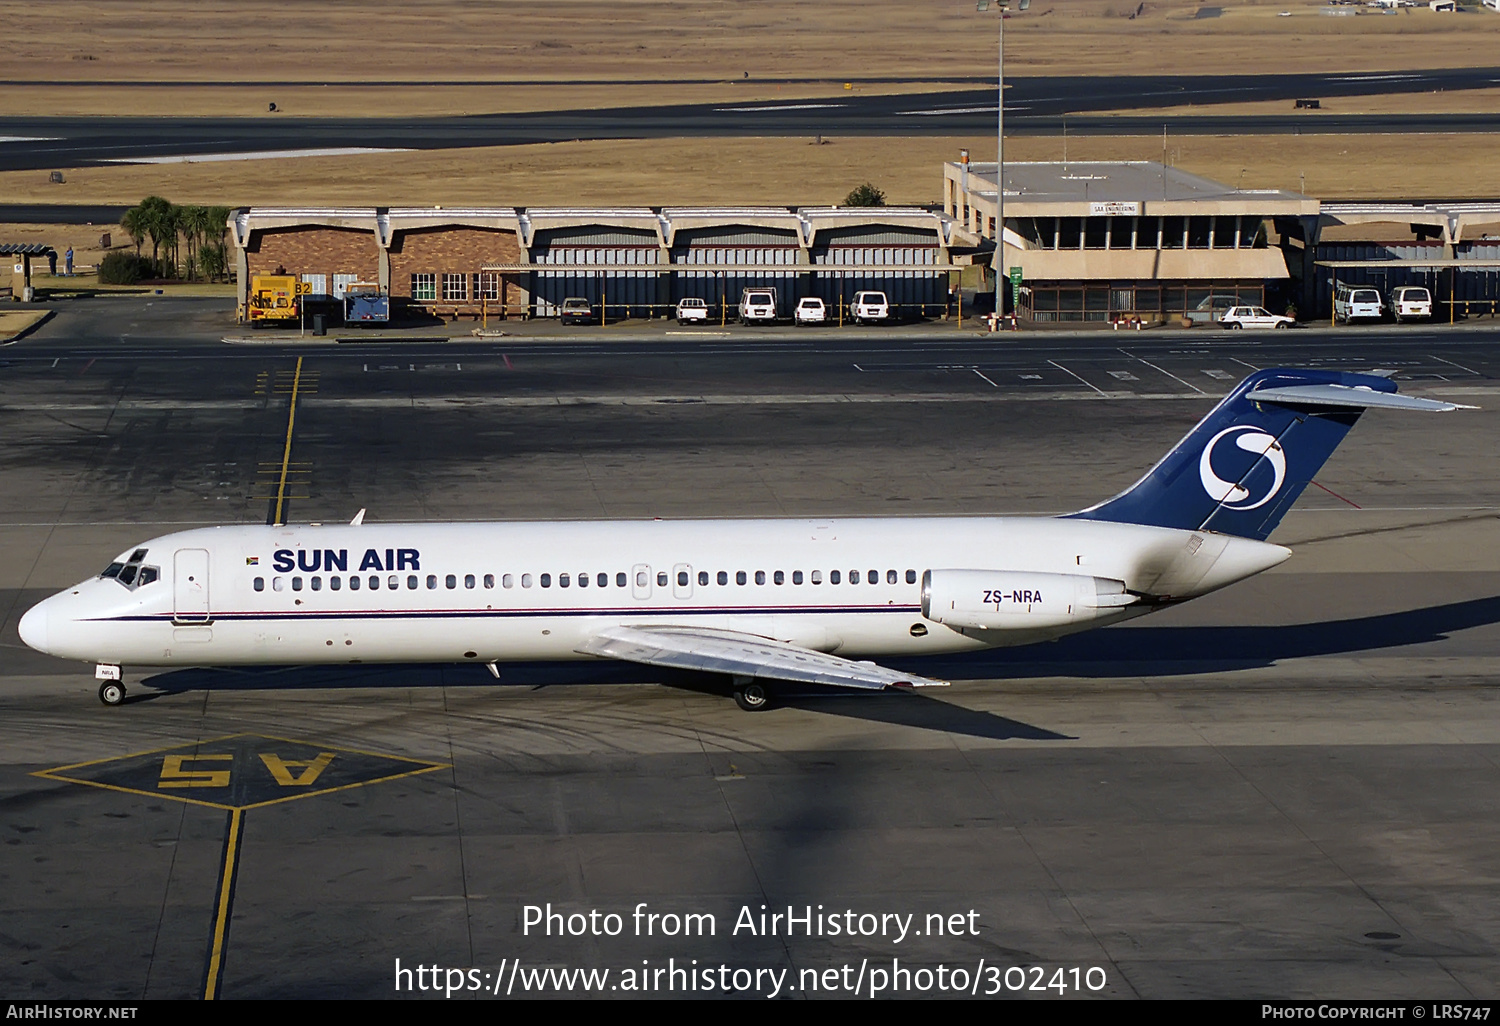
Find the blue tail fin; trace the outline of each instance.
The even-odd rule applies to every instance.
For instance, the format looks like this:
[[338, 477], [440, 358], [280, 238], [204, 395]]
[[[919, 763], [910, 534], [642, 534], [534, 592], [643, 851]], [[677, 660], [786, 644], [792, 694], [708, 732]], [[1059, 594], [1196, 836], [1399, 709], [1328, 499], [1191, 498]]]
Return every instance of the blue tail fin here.
[[1386, 378], [1341, 372], [1292, 369], [1270, 369], [1255, 372], [1235, 387], [1180, 443], [1128, 490], [1102, 503], [1069, 516], [1076, 518], [1219, 532], [1263, 541], [1270, 534], [1360, 416], [1365, 406], [1402, 404], [1406, 408], [1437, 408], [1440, 404], [1406, 398], [1390, 399], [1396, 385]]

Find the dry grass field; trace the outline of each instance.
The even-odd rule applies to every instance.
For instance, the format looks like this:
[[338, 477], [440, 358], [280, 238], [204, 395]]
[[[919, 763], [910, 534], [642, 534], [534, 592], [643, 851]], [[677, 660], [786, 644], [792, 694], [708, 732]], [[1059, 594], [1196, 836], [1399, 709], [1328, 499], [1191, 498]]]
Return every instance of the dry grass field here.
[[[393, 117], [694, 102], [754, 102], [870, 92], [912, 92], [951, 88], [951, 79], [993, 74], [997, 21], [966, 0], [620, 0], [607, 6], [581, 0], [328, 0], [318, 3], [151, 0], [78, 0], [66, 7], [0, 0], [0, 68], [6, 113], [263, 115], [273, 100], [286, 116], [388, 115]], [[485, 205], [762, 203], [799, 205], [838, 202], [852, 185], [872, 179], [894, 203], [931, 203], [940, 196], [940, 164], [966, 146], [979, 156], [992, 152], [993, 137], [964, 138], [832, 138], [822, 147], [800, 138], [593, 142], [285, 160], [71, 169], [64, 186], [49, 185], [43, 172], [0, 172], [0, 194], [8, 202], [132, 204], [154, 192], [178, 202], [238, 205]], [[1330, 17], [1322, 0], [1247, 0], [1201, 18], [1198, 0], [1034, 0], [1030, 11], [1007, 22], [1007, 72], [1016, 75], [1090, 75], [1333, 72], [1369, 73], [1499, 62], [1500, 16], [1479, 10], [1446, 16], [1423, 10]], [[1483, 135], [1316, 135], [1318, 113], [1307, 114], [1308, 134], [1290, 137], [1180, 137], [1169, 140], [1169, 161], [1234, 185], [1304, 189], [1320, 197], [1493, 196], [1489, 175], [1500, 140]], [[1500, 89], [1324, 100], [1328, 113], [1494, 111]], [[1067, 145], [1074, 159], [1162, 159], [1158, 137], [1072, 138]], [[1020, 137], [1008, 142], [1012, 159], [1056, 159], [1063, 154], [1059, 139]], [[1281, 113], [1285, 103], [1179, 108], [1176, 112]]]
[[[898, 138], [834, 138], [819, 147], [804, 139], [768, 139], [605, 141], [440, 151], [196, 164], [114, 166], [71, 170], [65, 186], [49, 185], [43, 172], [0, 173], [0, 193], [14, 203], [57, 202], [131, 205], [153, 191], [180, 203], [246, 205], [501, 205], [505, 206], [754, 204], [803, 205], [838, 203], [853, 185], [869, 180], [884, 190], [891, 204], [937, 203], [941, 196], [941, 164], [966, 146], [981, 160], [993, 150], [994, 137]], [[1307, 134], [1263, 137], [1187, 136], [1169, 138], [1168, 161], [1193, 172], [1246, 188], [1300, 188], [1324, 199], [1415, 196], [1452, 198], [1493, 196], [1496, 185], [1477, 169], [1494, 166], [1497, 140], [1483, 135], [1360, 136]], [[1070, 137], [1066, 147], [1069, 160], [1161, 160], [1161, 137]], [[1060, 138], [1019, 137], [1007, 141], [1007, 160], [1058, 160], [1064, 156]], [[35, 226], [0, 226], [0, 241], [34, 241], [11, 236]]]
[[[587, 0], [324, 0], [316, 5], [267, 0], [251, 5], [223, 0], [76, 0], [67, 6], [0, 1], [0, 78], [54, 85], [6, 85], [5, 108], [10, 113], [141, 113], [264, 114], [271, 100], [290, 115], [450, 113], [777, 97], [772, 79], [814, 80], [812, 85], [784, 84], [780, 96], [826, 95], [851, 79], [886, 78], [905, 91], [905, 79], [990, 75], [995, 61], [995, 14], [978, 14], [971, 0], [622, 0], [606, 5]], [[1457, 66], [1488, 60], [1500, 38], [1500, 17], [1480, 10], [1448, 16], [1422, 10], [1328, 18], [1315, 0], [1251, 0], [1222, 7], [1217, 17], [1199, 17], [1197, 0], [1036, 0], [1031, 10], [1007, 22], [1007, 70], [1016, 75], [1121, 75], [1156, 73], [1286, 73], [1313, 69], [1358, 72]], [[423, 86], [438, 80], [495, 83], [490, 86]], [[525, 86], [543, 80], [579, 83], [571, 86]], [[317, 82], [313, 87], [271, 86], [269, 82]], [[211, 88], [170, 86], [179, 82], [219, 83]]]

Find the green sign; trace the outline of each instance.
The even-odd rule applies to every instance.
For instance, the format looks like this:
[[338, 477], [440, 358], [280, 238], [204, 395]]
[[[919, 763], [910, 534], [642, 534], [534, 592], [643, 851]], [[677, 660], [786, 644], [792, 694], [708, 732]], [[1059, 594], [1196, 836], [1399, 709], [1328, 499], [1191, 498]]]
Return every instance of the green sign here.
[[1019, 286], [1023, 280], [1023, 269], [1020, 267], [1011, 267], [1009, 270], [1009, 280], [1013, 286]]

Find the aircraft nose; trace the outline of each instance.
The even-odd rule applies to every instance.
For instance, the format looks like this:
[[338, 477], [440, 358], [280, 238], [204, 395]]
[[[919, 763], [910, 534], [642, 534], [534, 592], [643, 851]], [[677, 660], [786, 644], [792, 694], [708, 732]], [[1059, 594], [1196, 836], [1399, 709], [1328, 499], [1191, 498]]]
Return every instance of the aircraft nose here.
[[44, 653], [48, 652], [47, 645], [48, 635], [47, 622], [49, 613], [48, 602], [44, 601], [31, 609], [23, 615], [18, 625], [18, 631], [23, 642], [33, 649]]

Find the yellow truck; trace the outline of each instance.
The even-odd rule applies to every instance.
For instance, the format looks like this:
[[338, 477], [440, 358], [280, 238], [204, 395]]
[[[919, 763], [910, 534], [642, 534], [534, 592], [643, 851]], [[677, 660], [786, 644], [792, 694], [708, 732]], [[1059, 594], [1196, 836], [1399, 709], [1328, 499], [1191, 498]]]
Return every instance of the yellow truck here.
[[310, 293], [312, 283], [299, 281], [295, 275], [281, 274], [256, 274], [251, 276], [246, 300], [240, 311], [239, 322], [252, 324], [280, 321], [299, 321], [302, 311], [302, 297]]

